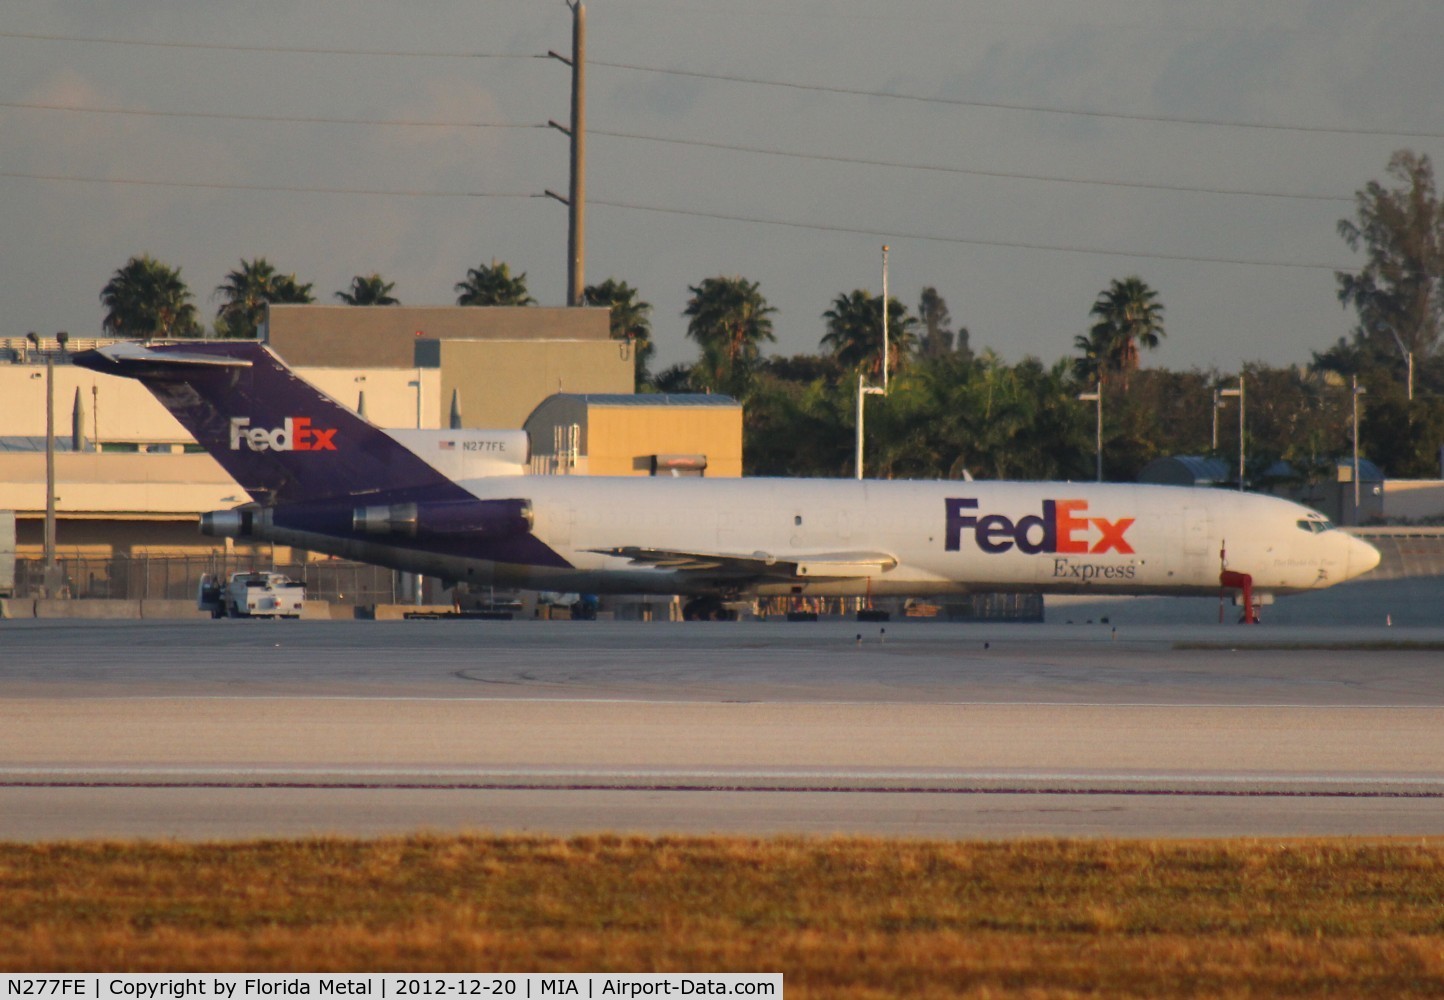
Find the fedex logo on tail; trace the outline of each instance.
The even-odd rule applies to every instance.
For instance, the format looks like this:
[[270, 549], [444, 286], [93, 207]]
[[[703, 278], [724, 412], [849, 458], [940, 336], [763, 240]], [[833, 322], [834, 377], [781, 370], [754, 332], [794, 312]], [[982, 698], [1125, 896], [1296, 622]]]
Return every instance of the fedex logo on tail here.
[[249, 417], [232, 417], [230, 421], [230, 450], [240, 450], [243, 446], [252, 451], [336, 451], [335, 436], [337, 428], [320, 428], [312, 426], [310, 417], [285, 417], [282, 427], [272, 428], [251, 427]]
[[1007, 552], [1015, 548], [1027, 554], [1085, 553], [1098, 554], [1112, 551], [1131, 555], [1135, 551], [1126, 539], [1127, 530], [1135, 523], [1136, 518], [1120, 518], [1116, 520], [1087, 516], [1088, 501], [1080, 499], [1043, 500], [1041, 514], [1029, 514], [1016, 520], [1000, 514], [975, 515], [979, 501], [969, 498], [946, 498], [946, 551], [960, 551], [963, 531], [971, 531], [979, 550], [993, 554]]

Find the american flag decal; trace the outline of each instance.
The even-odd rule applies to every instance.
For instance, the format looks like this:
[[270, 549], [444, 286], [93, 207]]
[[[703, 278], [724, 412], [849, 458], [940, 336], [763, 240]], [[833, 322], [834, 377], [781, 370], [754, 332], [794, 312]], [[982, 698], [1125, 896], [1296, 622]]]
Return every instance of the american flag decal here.
[[439, 442], [439, 449], [443, 451], [455, 451], [455, 441], [451, 440], [443, 440]]

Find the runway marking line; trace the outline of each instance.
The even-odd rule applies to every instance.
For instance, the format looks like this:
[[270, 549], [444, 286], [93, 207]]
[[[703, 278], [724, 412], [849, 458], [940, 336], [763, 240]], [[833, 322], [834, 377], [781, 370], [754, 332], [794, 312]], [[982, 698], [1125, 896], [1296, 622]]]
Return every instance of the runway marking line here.
[[1067, 788], [1031, 787], [889, 787], [805, 786], [663, 785], [476, 783], [423, 784], [419, 783], [226, 782], [71, 782], [0, 782], [0, 788], [83, 789], [272, 790], [431, 791], [577, 791], [712, 793], [722, 792], [761, 793], [983, 795], [1173, 797], [1194, 798], [1389, 799], [1428, 800], [1444, 799], [1444, 791], [1362, 790], [1207, 789]]
[[1279, 709], [1333, 711], [1444, 711], [1444, 703], [1368, 704], [1181, 702], [981, 701], [890, 700], [798, 701], [783, 699], [718, 699], [712, 700], [633, 698], [419, 696], [357, 695], [177, 695], [90, 695], [76, 696], [56, 695], [0, 697], [0, 702], [54, 701], [99, 702], [194, 701], [255, 702], [288, 701], [379, 702], [487, 704], [600, 704], [678, 706], [760, 705], [793, 706], [802, 705], [829, 708], [855, 706], [906, 706], [974, 707], [1160, 709], [1219, 709], [1260, 710]]
[[380, 776], [521, 777], [534, 779], [548, 777], [599, 778], [603, 777], [803, 780], [808, 779], [946, 781], [1129, 781], [1220, 782], [1294, 781], [1342, 784], [1351, 783], [1438, 784], [1444, 787], [1444, 775], [1363, 773], [1359, 775], [1256, 772], [1179, 773], [1175, 772], [1126, 772], [1110, 773], [1012, 770], [996, 771], [894, 770], [845, 771], [783, 768], [757, 769], [591, 768], [562, 767], [360, 767], [350, 766], [268, 767], [111, 765], [107, 766], [29, 765], [0, 767], [0, 781], [7, 776], [48, 775], [202, 775], [313, 776], [329, 775]]
[[[1225, 774], [1188, 775], [1167, 773], [1103, 775], [1060, 772], [969, 772], [965, 773], [766, 771], [610, 771], [590, 769], [318, 768], [17, 767], [0, 769], [0, 788], [236, 789], [499, 791], [595, 791], [999, 795], [1118, 795], [1137, 796], [1444, 799], [1444, 776]], [[1241, 785], [1292, 785], [1349, 787], [1259, 788], [1197, 787]], [[421, 778], [472, 778], [468, 780], [426, 781]], [[1167, 785], [1184, 787], [1132, 787], [1128, 785]], [[315, 780], [326, 775], [349, 780]], [[881, 784], [887, 781], [913, 782], [905, 785]], [[359, 780], [391, 777], [410, 780]]]

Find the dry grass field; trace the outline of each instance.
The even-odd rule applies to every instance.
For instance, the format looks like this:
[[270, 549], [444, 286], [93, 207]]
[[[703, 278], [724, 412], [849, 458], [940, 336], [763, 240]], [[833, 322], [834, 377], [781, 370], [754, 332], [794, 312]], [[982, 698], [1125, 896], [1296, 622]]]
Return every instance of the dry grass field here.
[[198, 845], [110, 843], [0, 845], [0, 969], [8, 971], [783, 971], [789, 998], [954, 997], [1137, 997], [1444, 996], [1444, 844], [1394, 841], [1075, 842], [955, 843], [839, 839], [419, 837], [362, 841], [331, 839]]

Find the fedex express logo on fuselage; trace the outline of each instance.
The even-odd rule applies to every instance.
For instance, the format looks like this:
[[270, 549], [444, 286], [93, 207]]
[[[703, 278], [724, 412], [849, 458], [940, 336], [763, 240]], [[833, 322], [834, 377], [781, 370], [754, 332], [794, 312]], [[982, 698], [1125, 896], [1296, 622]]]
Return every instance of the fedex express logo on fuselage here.
[[250, 427], [250, 417], [232, 417], [230, 421], [230, 450], [240, 450], [243, 446], [255, 452], [273, 451], [336, 451], [335, 436], [337, 428], [320, 428], [312, 426], [310, 417], [285, 417], [282, 427], [270, 428]]
[[1026, 554], [1055, 553], [1100, 554], [1109, 551], [1132, 555], [1134, 551], [1125, 535], [1136, 519], [1129, 516], [1111, 521], [1104, 518], [1087, 516], [1088, 501], [1081, 499], [1043, 500], [1041, 513], [1026, 515], [1016, 520], [1001, 514], [976, 515], [978, 500], [968, 498], [946, 498], [946, 551], [960, 551], [963, 531], [971, 531], [979, 549], [992, 554], [1007, 552], [1015, 548]]

